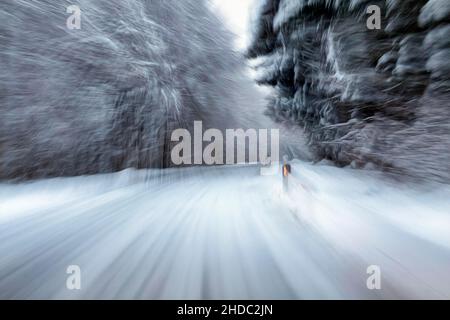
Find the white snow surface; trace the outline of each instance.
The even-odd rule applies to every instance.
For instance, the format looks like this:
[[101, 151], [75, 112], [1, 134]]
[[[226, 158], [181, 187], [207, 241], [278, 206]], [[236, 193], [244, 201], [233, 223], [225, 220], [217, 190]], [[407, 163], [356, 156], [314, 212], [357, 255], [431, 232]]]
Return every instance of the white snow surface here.
[[[337, 168], [294, 161], [287, 193], [282, 189], [281, 174], [261, 175], [258, 165], [142, 171], [129, 170], [115, 174], [45, 180], [21, 184], [0, 184], [0, 298], [53, 299], [289, 299], [390, 299], [395, 298], [450, 299], [450, 187], [443, 185], [419, 186], [388, 181], [377, 173]], [[67, 269], [71, 264], [81, 267], [81, 290], [66, 289]], [[372, 265], [380, 266], [382, 290], [368, 290], [367, 285], [367, 268]]]

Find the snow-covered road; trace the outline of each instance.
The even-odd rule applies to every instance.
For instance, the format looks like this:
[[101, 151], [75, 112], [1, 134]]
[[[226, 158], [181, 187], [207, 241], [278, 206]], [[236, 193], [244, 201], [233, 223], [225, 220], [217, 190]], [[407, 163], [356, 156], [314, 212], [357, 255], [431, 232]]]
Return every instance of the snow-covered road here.
[[[0, 298], [160, 298], [177, 299], [354, 298], [450, 298], [450, 187], [441, 185], [421, 187], [387, 182], [373, 173], [294, 162], [289, 194], [282, 191], [281, 175], [261, 175], [257, 166], [210, 168], [196, 168], [161, 171], [127, 171], [116, 174], [54, 179], [16, 185], [0, 184]], [[70, 291], [66, 287], [66, 268], [77, 264], [81, 269], [81, 290]], [[369, 290], [366, 284], [367, 268], [372, 265], [380, 266], [382, 290]]]

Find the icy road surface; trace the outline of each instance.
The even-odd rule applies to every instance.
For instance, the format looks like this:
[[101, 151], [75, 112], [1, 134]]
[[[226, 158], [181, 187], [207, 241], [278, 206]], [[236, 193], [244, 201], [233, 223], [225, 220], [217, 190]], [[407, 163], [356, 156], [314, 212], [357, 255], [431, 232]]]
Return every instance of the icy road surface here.
[[[295, 162], [288, 195], [283, 192], [280, 175], [261, 176], [258, 167], [181, 169], [168, 171], [128, 171], [117, 174], [55, 179], [16, 185], [0, 184], [0, 298], [60, 298], [67, 299], [114, 298], [222, 299], [309, 298], [385, 298], [450, 298], [450, 188], [442, 185], [420, 187], [383, 181], [374, 173], [312, 165]], [[68, 265], [78, 265], [81, 269], [81, 290], [70, 291], [66, 287]], [[368, 290], [366, 283], [369, 265], [379, 266], [381, 271], [381, 290]]]

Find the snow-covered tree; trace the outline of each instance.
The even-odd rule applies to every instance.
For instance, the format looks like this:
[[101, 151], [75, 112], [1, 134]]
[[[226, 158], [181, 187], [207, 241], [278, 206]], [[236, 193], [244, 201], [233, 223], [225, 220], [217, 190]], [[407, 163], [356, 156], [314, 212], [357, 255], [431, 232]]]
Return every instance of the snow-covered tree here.
[[[239, 121], [233, 111], [245, 104], [239, 99], [251, 93], [253, 84], [240, 81], [239, 75], [246, 59], [238, 56], [232, 49], [233, 38], [204, 0], [138, 0], [134, 1], [114, 0], [89, 0], [67, 1], [41, 0], [31, 1], [1, 0], [0, 5], [0, 172], [0, 178], [27, 178], [107, 172], [130, 168], [163, 167], [168, 165], [169, 140], [172, 129], [192, 126], [194, 120], [204, 120], [204, 126], [226, 127], [229, 122]], [[72, 5], [77, 5], [81, 11], [80, 29], [68, 28], [66, 21], [71, 15], [65, 10]]]
[[[265, 0], [260, 3], [253, 27], [253, 40], [248, 51], [249, 58], [260, 58], [258, 83], [276, 87], [276, 93], [269, 106], [269, 113], [279, 121], [299, 124], [304, 128], [309, 137], [311, 147], [319, 159], [330, 159], [341, 165], [352, 164], [359, 168], [369, 163], [398, 172], [450, 183], [450, 2], [445, 0]], [[367, 7], [376, 4], [381, 10], [381, 30], [374, 30], [367, 28]]]

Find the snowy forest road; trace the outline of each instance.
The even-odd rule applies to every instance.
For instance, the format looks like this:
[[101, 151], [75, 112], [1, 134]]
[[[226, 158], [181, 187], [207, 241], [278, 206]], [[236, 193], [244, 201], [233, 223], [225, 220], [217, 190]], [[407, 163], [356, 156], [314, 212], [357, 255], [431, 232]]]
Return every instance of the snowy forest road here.
[[[53, 179], [17, 185], [7, 184], [0, 185], [0, 298], [125, 299], [194, 299], [369, 298], [450, 298], [450, 217], [449, 188], [443, 187], [440, 191], [414, 190], [384, 182], [374, 173], [311, 165], [295, 161], [288, 194], [282, 191], [280, 174], [261, 176], [258, 167], [193, 168], [162, 171], [127, 171], [117, 174]], [[81, 268], [81, 290], [66, 289], [67, 269], [72, 264]], [[379, 266], [381, 273], [381, 290], [369, 290], [367, 286], [367, 268], [372, 265]]]

